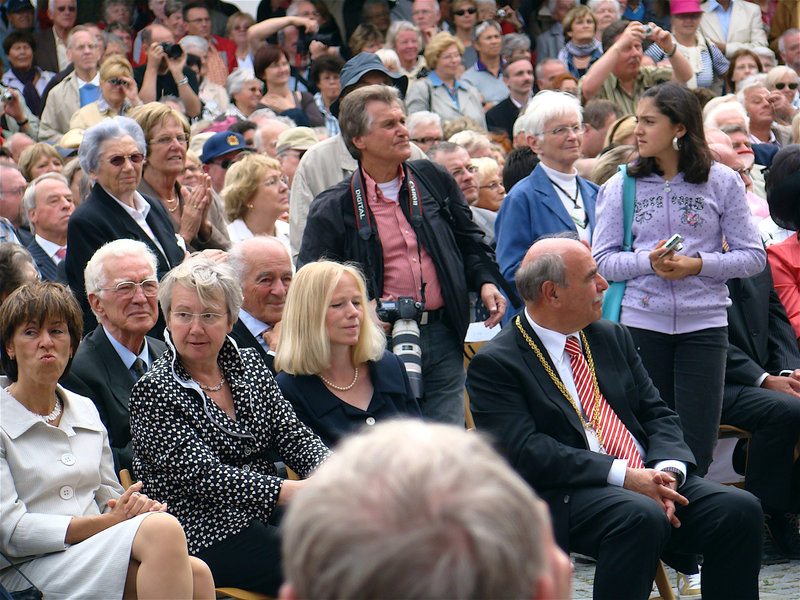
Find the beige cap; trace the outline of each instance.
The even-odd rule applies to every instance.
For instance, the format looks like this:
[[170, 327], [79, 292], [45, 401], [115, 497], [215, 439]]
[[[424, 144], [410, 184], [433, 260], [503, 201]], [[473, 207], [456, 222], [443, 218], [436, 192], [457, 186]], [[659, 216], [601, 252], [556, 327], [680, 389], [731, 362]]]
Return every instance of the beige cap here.
[[276, 152], [279, 154], [288, 149], [307, 150], [320, 141], [312, 128], [300, 126], [288, 129], [284, 131], [278, 136], [276, 148]]

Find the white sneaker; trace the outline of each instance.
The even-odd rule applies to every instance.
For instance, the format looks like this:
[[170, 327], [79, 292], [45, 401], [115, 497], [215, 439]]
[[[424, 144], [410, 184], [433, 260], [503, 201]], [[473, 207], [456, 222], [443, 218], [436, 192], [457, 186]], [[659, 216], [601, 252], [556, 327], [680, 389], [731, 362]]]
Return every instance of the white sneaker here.
[[678, 572], [677, 575], [677, 585], [680, 599], [701, 600], [701, 576], [699, 572], [695, 574], [685, 574]]

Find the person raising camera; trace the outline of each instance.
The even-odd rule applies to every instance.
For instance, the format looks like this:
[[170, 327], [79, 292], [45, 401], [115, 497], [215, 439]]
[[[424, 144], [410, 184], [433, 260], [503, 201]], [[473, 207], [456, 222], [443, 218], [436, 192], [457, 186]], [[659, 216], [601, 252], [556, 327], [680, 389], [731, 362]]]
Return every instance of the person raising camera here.
[[138, 87], [141, 100], [146, 103], [160, 100], [164, 96], [177, 96], [183, 101], [188, 118], [194, 118], [200, 115], [202, 104], [198, 95], [199, 87], [195, 72], [186, 66], [186, 55], [180, 46], [176, 44], [172, 33], [167, 27], [153, 24], [142, 30], [142, 42], [147, 48], [146, 63], [134, 69], [134, 78]]
[[110, 55], [102, 64], [99, 70], [101, 98], [84, 106], [74, 114], [70, 120], [70, 129], [76, 129], [85, 130], [106, 118], [121, 115], [125, 115], [130, 108], [143, 104], [137, 93], [137, 87], [133, 77], [133, 72], [130, 64], [126, 58], [118, 55]]
[[468, 290], [478, 292], [490, 315], [485, 325], [494, 327], [505, 313], [506, 301], [495, 284], [502, 282], [492, 251], [484, 242], [482, 232], [471, 219], [470, 211], [455, 180], [445, 170], [429, 161], [409, 161], [411, 150], [404, 109], [397, 89], [386, 85], [371, 85], [349, 92], [340, 105], [341, 134], [351, 155], [359, 162], [355, 174], [317, 196], [309, 213], [297, 262], [298, 268], [324, 257], [334, 260], [359, 262], [365, 273], [369, 298], [387, 300], [409, 298], [424, 304], [419, 319], [422, 356], [422, 414], [429, 419], [464, 425], [462, 342], [468, 325]]

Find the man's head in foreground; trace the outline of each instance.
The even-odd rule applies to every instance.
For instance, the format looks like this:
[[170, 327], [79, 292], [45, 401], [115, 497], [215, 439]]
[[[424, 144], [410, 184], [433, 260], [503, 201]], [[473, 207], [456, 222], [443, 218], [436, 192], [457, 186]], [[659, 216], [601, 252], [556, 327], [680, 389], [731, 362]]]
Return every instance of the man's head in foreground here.
[[528, 486], [479, 435], [450, 426], [412, 421], [393, 421], [347, 439], [293, 499], [284, 522], [283, 553], [285, 582], [280, 598], [372, 599], [377, 598], [569, 598], [571, 570], [567, 556], [555, 545], [547, 509]]

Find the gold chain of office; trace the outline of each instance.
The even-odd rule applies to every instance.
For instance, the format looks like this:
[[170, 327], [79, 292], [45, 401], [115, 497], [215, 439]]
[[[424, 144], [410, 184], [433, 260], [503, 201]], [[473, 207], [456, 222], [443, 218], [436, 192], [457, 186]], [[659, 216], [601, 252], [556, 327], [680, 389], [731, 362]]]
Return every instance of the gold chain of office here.
[[583, 331], [579, 331], [590, 373], [592, 378], [594, 397], [594, 404], [591, 423], [587, 423], [580, 409], [560, 378], [553, 370], [534, 341], [523, 328], [521, 321], [521, 315], [518, 315], [515, 320], [516, 325], [525, 340], [534, 352], [545, 370], [558, 389], [571, 405], [577, 414], [584, 428], [594, 430], [600, 444], [601, 448], [605, 448], [600, 421], [600, 408], [601, 396], [595, 372], [594, 364], [591, 352]]

